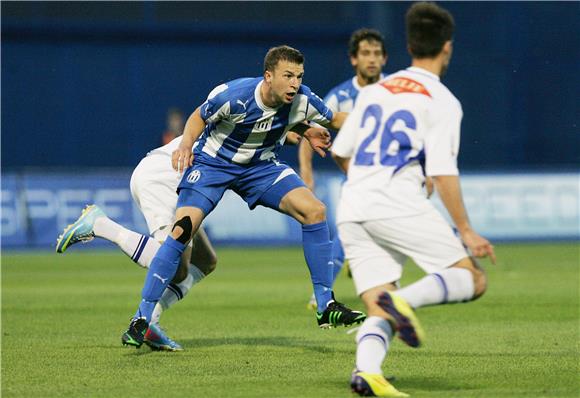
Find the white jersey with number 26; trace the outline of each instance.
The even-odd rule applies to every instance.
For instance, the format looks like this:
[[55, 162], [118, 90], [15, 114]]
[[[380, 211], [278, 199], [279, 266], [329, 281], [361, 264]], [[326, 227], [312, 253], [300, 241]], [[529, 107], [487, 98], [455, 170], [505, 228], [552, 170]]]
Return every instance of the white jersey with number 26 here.
[[363, 88], [359, 94], [355, 107], [346, 120], [332, 146], [332, 152], [341, 157], [350, 159], [347, 181], [343, 184], [336, 222], [356, 222], [416, 215], [434, 209], [421, 187], [425, 176], [458, 175], [457, 158], [459, 147], [462, 113], [461, 104], [447, 88], [440, 82], [439, 77], [421, 68], [411, 67], [388, 76], [374, 84]]

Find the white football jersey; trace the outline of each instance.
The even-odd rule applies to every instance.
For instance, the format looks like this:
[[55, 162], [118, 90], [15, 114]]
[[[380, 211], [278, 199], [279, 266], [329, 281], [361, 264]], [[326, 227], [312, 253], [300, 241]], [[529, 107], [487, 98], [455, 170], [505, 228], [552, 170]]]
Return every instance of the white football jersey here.
[[332, 147], [332, 152], [341, 157], [350, 159], [347, 181], [343, 185], [337, 213], [337, 223], [409, 216], [432, 210], [433, 206], [426, 196], [422, 188], [424, 176], [449, 175], [458, 175], [457, 158], [459, 147], [462, 113], [461, 104], [447, 88], [440, 82], [439, 77], [421, 68], [411, 67], [388, 76], [375, 84], [363, 88], [359, 94], [355, 106], [342, 127]]

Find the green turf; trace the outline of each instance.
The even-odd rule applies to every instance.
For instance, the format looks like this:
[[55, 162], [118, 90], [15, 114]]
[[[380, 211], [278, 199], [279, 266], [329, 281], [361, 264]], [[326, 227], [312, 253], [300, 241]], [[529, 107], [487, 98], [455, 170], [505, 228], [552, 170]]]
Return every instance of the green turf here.
[[[144, 347], [139, 350], [120, 346], [120, 337], [140, 300], [140, 289], [145, 273], [124, 256], [113, 252], [89, 252], [75, 246], [64, 255], [48, 253], [3, 253], [2, 264], [2, 397], [351, 397], [348, 382], [354, 359], [353, 335], [345, 335], [345, 329], [318, 330], [314, 315], [305, 309], [310, 285], [300, 249], [251, 250], [218, 248], [220, 260], [216, 273], [193, 289], [187, 298], [165, 314], [163, 322], [170, 334], [187, 349], [181, 353], [155, 353]], [[579, 397], [579, 247], [573, 244], [535, 245], [500, 245], [497, 249], [500, 264], [488, 267], [489, 291], [477, 302], [420, 309], [418, 314], [429, 336], [425, 347], [414, 351], [395, 340], [384, 369], [397, 377], [396, 387], [416, 397]], [[354, 307], [362, 308], [349, 279], [341, 274], [336, 290], [341, 300]], [[421, 276], [414, 265], [407, 266], [405, 282]]]

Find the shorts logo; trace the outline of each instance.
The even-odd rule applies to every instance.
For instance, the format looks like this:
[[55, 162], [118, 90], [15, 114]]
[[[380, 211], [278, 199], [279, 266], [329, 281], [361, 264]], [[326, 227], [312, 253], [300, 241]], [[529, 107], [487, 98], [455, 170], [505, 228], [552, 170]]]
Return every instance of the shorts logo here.
[[198, 181], [201, 176], [201, 172], [198, 170], [192, 170], [194, 171], [190, 172], [187, 178], [187, 182], [192, 184]]

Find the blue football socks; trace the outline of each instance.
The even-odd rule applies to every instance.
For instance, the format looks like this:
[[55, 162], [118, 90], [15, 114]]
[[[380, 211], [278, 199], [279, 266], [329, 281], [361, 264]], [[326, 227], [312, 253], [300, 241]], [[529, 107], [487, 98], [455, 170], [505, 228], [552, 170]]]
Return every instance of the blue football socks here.
[[326, 220], [320, 223], [307, 225], [302, 226], [303, 249], [306, 262], [309, 268], [319, 313], [322, 313], [326, 308], [328, 302], [332, 300], [333, 262], [332, 264], [332, 243], [329, 239], [329, 230]]
[[154, 307], [161, 297], [164, 291], [176, 273], [181, 255], [185, 249], [185, 245], [175, 240], [169, 235], [163, 244], [157, 252], [150, 265], [142, 292], [142, 301], [134, 317], [145, 317], [148, 323], [150, 322]]
[[333, 286], [334, 282], [340, 273], [344, 263], [345, 255], [342, 246], [342, 244], [336, 235], [332, 243], [332, 250], [333, 272]]

